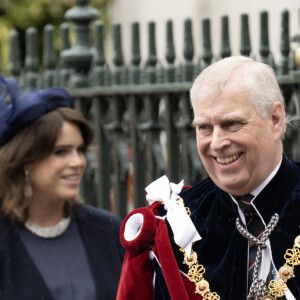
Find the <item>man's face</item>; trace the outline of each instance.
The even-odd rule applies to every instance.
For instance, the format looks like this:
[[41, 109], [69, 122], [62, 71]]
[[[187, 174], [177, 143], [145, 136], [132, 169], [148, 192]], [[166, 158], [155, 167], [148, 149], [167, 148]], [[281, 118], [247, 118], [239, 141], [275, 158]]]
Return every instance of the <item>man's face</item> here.
[[281, 138], [284, 128], [284, 117], [282, 105], [278, 102], [274, 103], [268, 117], [264, 119], [259, 116], [247, 93], [243, 92], [226, 91], [203, 98], [199, 97], [194, 100], [194, 123], [196, 130], [197, 146], [200, 157], [210, 177], [221, 189], [234, 195], [241, 195], [249, 193], [264, 181], [280, 161], [282, 154], [282, 147]]

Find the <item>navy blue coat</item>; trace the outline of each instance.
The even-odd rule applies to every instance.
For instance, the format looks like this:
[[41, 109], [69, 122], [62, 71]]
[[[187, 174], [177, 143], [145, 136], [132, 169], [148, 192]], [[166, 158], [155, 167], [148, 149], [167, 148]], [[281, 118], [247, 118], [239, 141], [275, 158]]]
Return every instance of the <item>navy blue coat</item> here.
[[[238, 211], [236, 205], [227, 193], [223, 191], [214, 184], [211, 179], [207, 179], [180, 193], [186, 205], [192, 211], [191, 218], [202, 239], [194, 244], [193, 249], [198, 253], [198, 262], [203, 265], [206, 270], [204, 277], [210, 284], [210, 290], [218, 293], [222, 300], [239, 300], [246, 299], [247, 293], [247, 268], [248, 240], [237, 231], [235, 223], [238, 216]], [[279, 213], [279, 221], [270, 238], [273, 259], [277, 270], [285, 263], [284, 256], [287, 249], [293, 247], [295, 238], [300, 234], [300, 169], [299, 165], [289, 160], [284, 155], [281, 167], [275, 176], [254, 201], [265, 222], [268, 223], [274, 213]], [[300, 299], [300, 266], [295, 266], [295, 277], [288, 280], [288, 287], [296, 299]], [[188, 268], [183, 262], [183, 254], [179, 251], [179, 247], [173, 242], [172, 233], [170, 229], [170, 237], [173, 249], [179, 268], [187, 274]], [[161, 296], [166, 292], [156, 291], [160, 295], [156, 299], [169, 299], [167, 295]]]
[[[120, 220], [114, 215], [104, 210], [86, 205], [75, 205], [73, 211], [85, 248], [91, 271], [95, 284], [97, 295], [97, 299], [114, 300], [116, 297], [117, 289], [120, 276], [124, 251], [119, 241], [119, 236]], [[14, 300], [29, 299], [36, 300], [40, 299], [47, 300], [53, 300], [52, 296], [43, 279], [18, 236], [19, 226], [0, 216], [0, 286], [4, 299]]]

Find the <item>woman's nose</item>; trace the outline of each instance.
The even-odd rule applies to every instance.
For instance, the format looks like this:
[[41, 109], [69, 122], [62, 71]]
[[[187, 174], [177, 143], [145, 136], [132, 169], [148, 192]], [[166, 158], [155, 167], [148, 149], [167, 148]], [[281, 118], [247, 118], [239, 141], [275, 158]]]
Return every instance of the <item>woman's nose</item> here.
[[86, 159], [84, 155], [82, 153], [78, 153], [78, 151], [74, 151], [71, 156], [70, 158], [69, 165], [73, 167], [85, 167], [86, 163]]

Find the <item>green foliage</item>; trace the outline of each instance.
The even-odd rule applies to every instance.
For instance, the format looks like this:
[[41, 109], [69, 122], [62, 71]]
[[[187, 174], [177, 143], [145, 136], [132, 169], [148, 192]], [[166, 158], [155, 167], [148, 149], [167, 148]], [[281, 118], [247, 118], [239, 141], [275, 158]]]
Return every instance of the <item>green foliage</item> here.
[[[63, 16], [66, 11], [75, 5], [75, 0], [0, 0], [0, 15], [1, 21], [6, 23], [10, 28], [15, 28], [21, 30], [25, 30], [29, 27], [35, 27], [39, 29], [50, 23], [54, 25], [59, 25], [64, 21]], [[102, 16], [106, 20], [106, 9], [108, 5], [113, 0], [92, 0], [90, 5], [100, 11]]]
[[[64, 13], [69, 9], [75, 6], [75, 0], [0, 0], [0, 63], [2, 60], [2, 71], [6, 71], [8, 56], [8, 39], [8, 31], [15, 28], [20, 33], [22, 48], [24, 47], [24, 38], [26, 29], [30, 27], [36, 27], [41, 37], [43, 29], [47, 24], [53, 24], [58, 29], [60, 24], [66, 21], [64, 18]], [[109, 23], [107, 12], [107, 7], [114, 0], [91, 0], [89, 5], [99, 10], [100, 12], [100, 17], [106, 25]], [[56, 36], [56, 45], [59, 44], [58, 31], [57, 29]], [[24, 48], [21, 53], [24, 54]]]

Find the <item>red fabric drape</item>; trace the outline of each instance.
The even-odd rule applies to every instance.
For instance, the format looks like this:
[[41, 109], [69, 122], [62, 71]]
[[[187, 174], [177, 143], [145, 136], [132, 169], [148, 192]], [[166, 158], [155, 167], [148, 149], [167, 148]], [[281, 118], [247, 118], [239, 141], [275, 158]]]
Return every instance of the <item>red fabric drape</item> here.
[[[167, 227], [165, 221], [154, 216], [159, 203], [156, 203], [147, 208], [139, 208], [130, 213], [124, 220], [121, 227], [120, 236], [121, 241], [126, 250], [118, 292], [117, 296], [117, 300], [153, 300], [154, 291], [153, 290], [153, 271], [151, 262], [149, 255], [151, 248], [158, 259], [172, 300], [203, 300], [202, 296], [195, 294], [195, 287], [194, 283], [190, 282], [188, 278], [180, 272], [170, 243]], [[144, 220], [141, 230], [136, 239], [127, 242], [124, 237], [124, 231], [128, 220], [134, 213], [139, 213], [143, 214]]]

